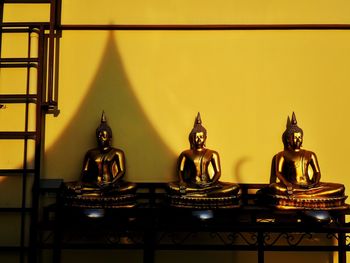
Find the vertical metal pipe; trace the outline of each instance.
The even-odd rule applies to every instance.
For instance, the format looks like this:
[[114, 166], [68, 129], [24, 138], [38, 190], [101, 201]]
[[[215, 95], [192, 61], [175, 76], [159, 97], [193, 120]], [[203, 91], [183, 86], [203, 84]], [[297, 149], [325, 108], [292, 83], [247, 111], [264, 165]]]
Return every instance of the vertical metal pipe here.
[[47, 85], [48, 91], [48, 100], [49, 106], [52, 105], [53, 101], [53, 97], [54, 73], [54, 61], [55, 51], [54, 53], [55, 47], [55, 16], [56, 2], [57, 1], [53, 0], [51, 1], [50, 12], [50, 18], [49, 39], [49, 49], [48, 54], [49, 52], [48, 71], [48, 81]]
[[[28, 166], [27, 168], [28, 156], [28, 138], [26, 135], [24, 139], [23, 163], [22, 189], [22, 195], [21, 206], [22, 210], [21, 213], [21, 230], [20, 235], [21, 239], [20, 244], [21, 249], [20, 254], [20, 262], [25, 262], [25, 250], [26, 228], [26, 209], [27, 181], [28, 171], [27, 173]], [[24, 131], [27, 136], [28, 133], [29, 111], [29, 102], [28, 97], [29, 99], [30, 83], [30, 72], [31, 68], [27, 66], [26, 83], [26, 90], [25, 113], [25, 120]], [[28, 60], [31, 56], [31, 30], [29, 27], [28, 32], [28, 41], [27, 48], [28, 46], [27, 56]]]
[[47, 98], [47, 89], [49, 89], [47, 85], [47, 81], [48, 77], [47, 73], [48, 65], [48, 57], [47, 59], [48, 48], [49, 36], [46, 34], [44, 34], [43, 39], [43, 45], [42, 50], [43, 48], [44, 52], [42, 59], [42, 72], [41, 76], [42, 80], [42, 101], [43, 103], [46, 102]]
[[54, 0], [55, 2], [55, 30], [60, 30], [58, 29], [61, 25], [61, 16], [62, 4], [62, 0]]
[[[3, 22], [3, 18], [4, 6], [4, 2], [2, 1], [0, 1], [0, 21], [1, 25]], [[2, 25], [0, 28], [0, 58], [1, 58], [2, 42], [2, 32], [3, 34]]]

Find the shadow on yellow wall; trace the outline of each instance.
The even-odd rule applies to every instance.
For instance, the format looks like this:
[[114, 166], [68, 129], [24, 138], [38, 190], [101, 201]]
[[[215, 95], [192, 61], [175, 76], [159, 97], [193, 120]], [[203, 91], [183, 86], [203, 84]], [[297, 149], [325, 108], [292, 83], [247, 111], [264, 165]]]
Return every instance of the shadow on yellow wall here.
[[[127, 176], [126, 180], [134, 180], [128, 176], [128, 172], [137, 176], [145, 181], [167, 181], [172, 180], [173, 174], [154, 174], [158, 171], [175, 171], [176, 158], [159, 136], [147, 118], [134, 94], [130, 83], [127, 76], [112, 33], [112, 31], [108, 37], [107, 41], [100, 64], [86, 96], [69, 124], [61, 135], [51, 147], [45, 153], [44, 171], [60, 171], [60, 175], [56, 175], [65, 178], [65, 180], [78, 180], [84, 154], [88, 149], [83, 147], [90, 144], [91, 148], [96, 147], [95, 130], [100, 122], [100, 118], [102, 110], [106, 112], [107, 120], [113, 131], [113, 139], [112, 143], [114, 147], [123, 149], [126, 156]], [[71, 93], [74, 97], [74, 90]], [[71, 174], [61, 174], [65, 172]]]

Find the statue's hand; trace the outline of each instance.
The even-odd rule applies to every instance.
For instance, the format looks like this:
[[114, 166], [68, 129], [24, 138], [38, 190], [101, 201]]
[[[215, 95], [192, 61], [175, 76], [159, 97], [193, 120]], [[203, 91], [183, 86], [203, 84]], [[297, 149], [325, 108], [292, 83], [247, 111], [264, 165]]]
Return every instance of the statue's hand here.
[[75, 192], [80, 193], [82, 189], [82, 186], [77, 184], [77, 185], [72, 186], [70, 189], [71, 189]]
[[70, 187], [74, 190], [79, 190], [83, 187], [79, 184], [75, 184], [77, 185], [72, 186]]
[[186, 188], [185, 184], [180, 184], [179, 189], [180, 193], [182, 194], [186, 194]]
[[287, 190], [287, 194], [289, 195], [293, 195], [293, 187], [291, 183], [287, 183], [286, 186]]
[[313, 188], [317, 186], [319, 184], [315, 182], [314, 182], [310, 184], [309, 183], [308, 188]]
[[97, 184], [99, 188], [104, 189], [108, 187], [109, 185], [109, 183], [105, 182], [98, 182]]
[[201, 188], [205, 188], [209, 187], [214, 183], [212, 182], [205, 182], [207, 183], [202, 183], [199, 185]]

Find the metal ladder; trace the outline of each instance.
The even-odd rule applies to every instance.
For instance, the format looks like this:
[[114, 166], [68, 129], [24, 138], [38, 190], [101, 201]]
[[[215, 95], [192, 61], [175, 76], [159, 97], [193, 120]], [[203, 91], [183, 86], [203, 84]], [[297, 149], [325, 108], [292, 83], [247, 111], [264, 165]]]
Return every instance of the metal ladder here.
[[[6, 214], [19, 221], [19, 241], [15, 244], [0, 244], [0, 251], [12, 252], [22, 262], [38, 262], [38, 250], [36, 243], [38, 236], [39, 198], [39, 186], [41, 175], [41, 156], [43, 148], [45, 124], [45, 114], [57, 112], [57, 90], [58, 58], [60, 31], [56, 29], [59, 27], [61, 0], [3, 0], [0, 4], [0, 121], [0, 148], [2, 155], [0, 162], [0, 185], [17, 178], [21, 181], [17, 187], [10, 186], [12, 193], [9, 197], [20, 196], [17, 204], [4, 205], [0, 204], [0, 218]], [[7, 5], [17, 5], [19, 4], [26, 5], [45, 4], [50, 5], [49, 21], [41, 22], [10, 22], [4, 21], [4, 12]], [[9, 57], [3, 53], [17, 44], [18, 39], [25, 42], [19, 46], [27, 50], [21, 50], [20, 55], [14, 54]], [[6, 228], [7, 224], [0, 224], [0, 230]], [[19, 83], [18, 79], [22, 80], [21, 87], [13, 86]], [[15, 81], [11, 84], [11, 78]]]

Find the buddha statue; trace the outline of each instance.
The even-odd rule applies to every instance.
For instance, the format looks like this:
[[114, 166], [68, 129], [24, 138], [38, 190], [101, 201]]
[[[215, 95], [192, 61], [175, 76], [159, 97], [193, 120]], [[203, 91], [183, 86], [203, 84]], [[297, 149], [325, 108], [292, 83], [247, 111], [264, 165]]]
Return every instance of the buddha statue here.
[[321, 174], [317, 158], [315, 153], [301, 148], [303, 141], [303, 130], [297, 124], [296, 116], [293, 111], [292, 120], [288, 118], [287, 127], [282, 137], [285, 149], [274, 156], [271, 171], [271, 183], [268, 187], [261, 189], [258, 193], [258, 198], [281, 209], [338, 209], [344, 207], [344, 202], [346, 198], [344, 194], [345, 190], [344, 185], [335, 183], [330, 183], [320, 182]]
[[136, 188], [136, 184], [123, 181], [122, 177], [125, 175], [125, 160], [124, 151], [111, 147], [112, 131], [108, 125], [105, 114], [103, 111], [100, 124], [96, 131], [96, 136], [98, 147], [90, 150], [85, 154], [81, 177], [81, 181], [65, 183], [63, 194], [64, 199], [68, 205], [86, 207], [116, 207], [133, 206]]
[[238, 185], [233, 183], [221, 182], [219, 180], [221, 173], [220, 161], [218, 153], [205, 147], [207, 135], [207, 131], [202, 125], [200, 114], [198, 113], [192, 130], [189, 135], [190, 149], [184, 151], [179, 155], [177, 169], [179, 181], [168, 184], [168, 191], [170, 203], [172, 206], [196, 208], [234, 207], [239, 206], [240, 189]]

